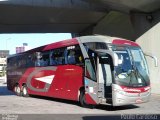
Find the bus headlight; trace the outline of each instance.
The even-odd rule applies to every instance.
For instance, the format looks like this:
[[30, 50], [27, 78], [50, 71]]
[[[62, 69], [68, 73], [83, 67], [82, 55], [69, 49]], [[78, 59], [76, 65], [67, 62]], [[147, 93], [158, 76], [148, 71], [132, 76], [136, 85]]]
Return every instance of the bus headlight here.
[[122, 95], [126, 95], [126, 92], [121, 90], [115, 89], [114, 90], [115, 92], [121, 94]]

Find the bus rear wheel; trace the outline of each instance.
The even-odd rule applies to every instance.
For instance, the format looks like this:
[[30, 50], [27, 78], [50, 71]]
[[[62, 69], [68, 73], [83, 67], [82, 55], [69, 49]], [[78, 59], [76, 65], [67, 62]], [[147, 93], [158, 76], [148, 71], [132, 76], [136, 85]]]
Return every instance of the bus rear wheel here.
[[21, 96], [21, 89], [19, 85], [15, 85], [14, 89], [14, 93], [15, 92], [17, 96]]
[[27, 91], [27, 86], [25, 85], [23, 85], [22, 90], [22, 96], [25, 97], [29, 97], [28, 90]]

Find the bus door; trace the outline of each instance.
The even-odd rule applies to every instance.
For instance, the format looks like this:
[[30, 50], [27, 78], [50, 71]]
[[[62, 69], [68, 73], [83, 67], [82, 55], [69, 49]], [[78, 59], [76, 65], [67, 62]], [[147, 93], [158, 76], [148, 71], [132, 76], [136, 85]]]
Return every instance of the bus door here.
[[112, 84], [112, 72], [113, 62], [111, 56], [108, 54], [106, 53], [102, 55], [99, 55], [99, 57], [97, 57], [97, 71], [98, 87], [98, 97], [101, 98], [103, 99], [101, 100], [106, 100], [107, 98], [107, 102], [110, 103], [111, 103], [112, 99], [112, 86], [111, 88]]
[[93, 60], [88, 58], [86, 59], [85, 60], [85, 76], [84, 80], [85, 90], [85, 100], [86, 104], [97, 104], [99, 103], [97, 94], [98, 90], [98, 87], [96, 73], [96, 65], [94, 61], [91, 61]]

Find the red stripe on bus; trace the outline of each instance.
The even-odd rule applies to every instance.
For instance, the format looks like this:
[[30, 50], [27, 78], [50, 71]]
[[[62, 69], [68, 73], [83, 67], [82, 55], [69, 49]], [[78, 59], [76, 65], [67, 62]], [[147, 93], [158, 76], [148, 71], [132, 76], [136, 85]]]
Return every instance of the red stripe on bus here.
[[78, 40], [74, 38], [72, 39], [66, 40], [54, 43], [48, 45], [42, 50], [44, 51], [58, 48], [69, 46], [78, 44]]
[[116, 39], [112, 41], [112, 44], [116, 44], [125, 45], [135, 46], [139, 47], [140, 46], [136, 43], [129, 40], [117, 39]]
[[140, 93], [148, 91], [150, 88], [150, 86], [143, 87], [137, 88], [133, 88], [132, 86], [132, 88], [124, 86], [122, 86], [120, 87], [124, 90], [123, 91], [130, 93]]

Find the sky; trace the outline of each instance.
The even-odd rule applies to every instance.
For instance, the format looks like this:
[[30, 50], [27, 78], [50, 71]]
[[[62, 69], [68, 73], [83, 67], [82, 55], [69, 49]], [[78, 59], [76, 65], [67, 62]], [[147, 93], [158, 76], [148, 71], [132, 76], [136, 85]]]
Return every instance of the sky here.
[[0, 50], [9, 50], [11, 55], [16, 53], [16, 47], [20, 47], [23, 46], [23, 43], [28, 43], [29, 48], [33, 48], [41, 46], [55, 42], [67, 39], [70, 39], [71, 38], [71, 34], [69, 33], [34, 33], [30, 34], [0, 34]]

